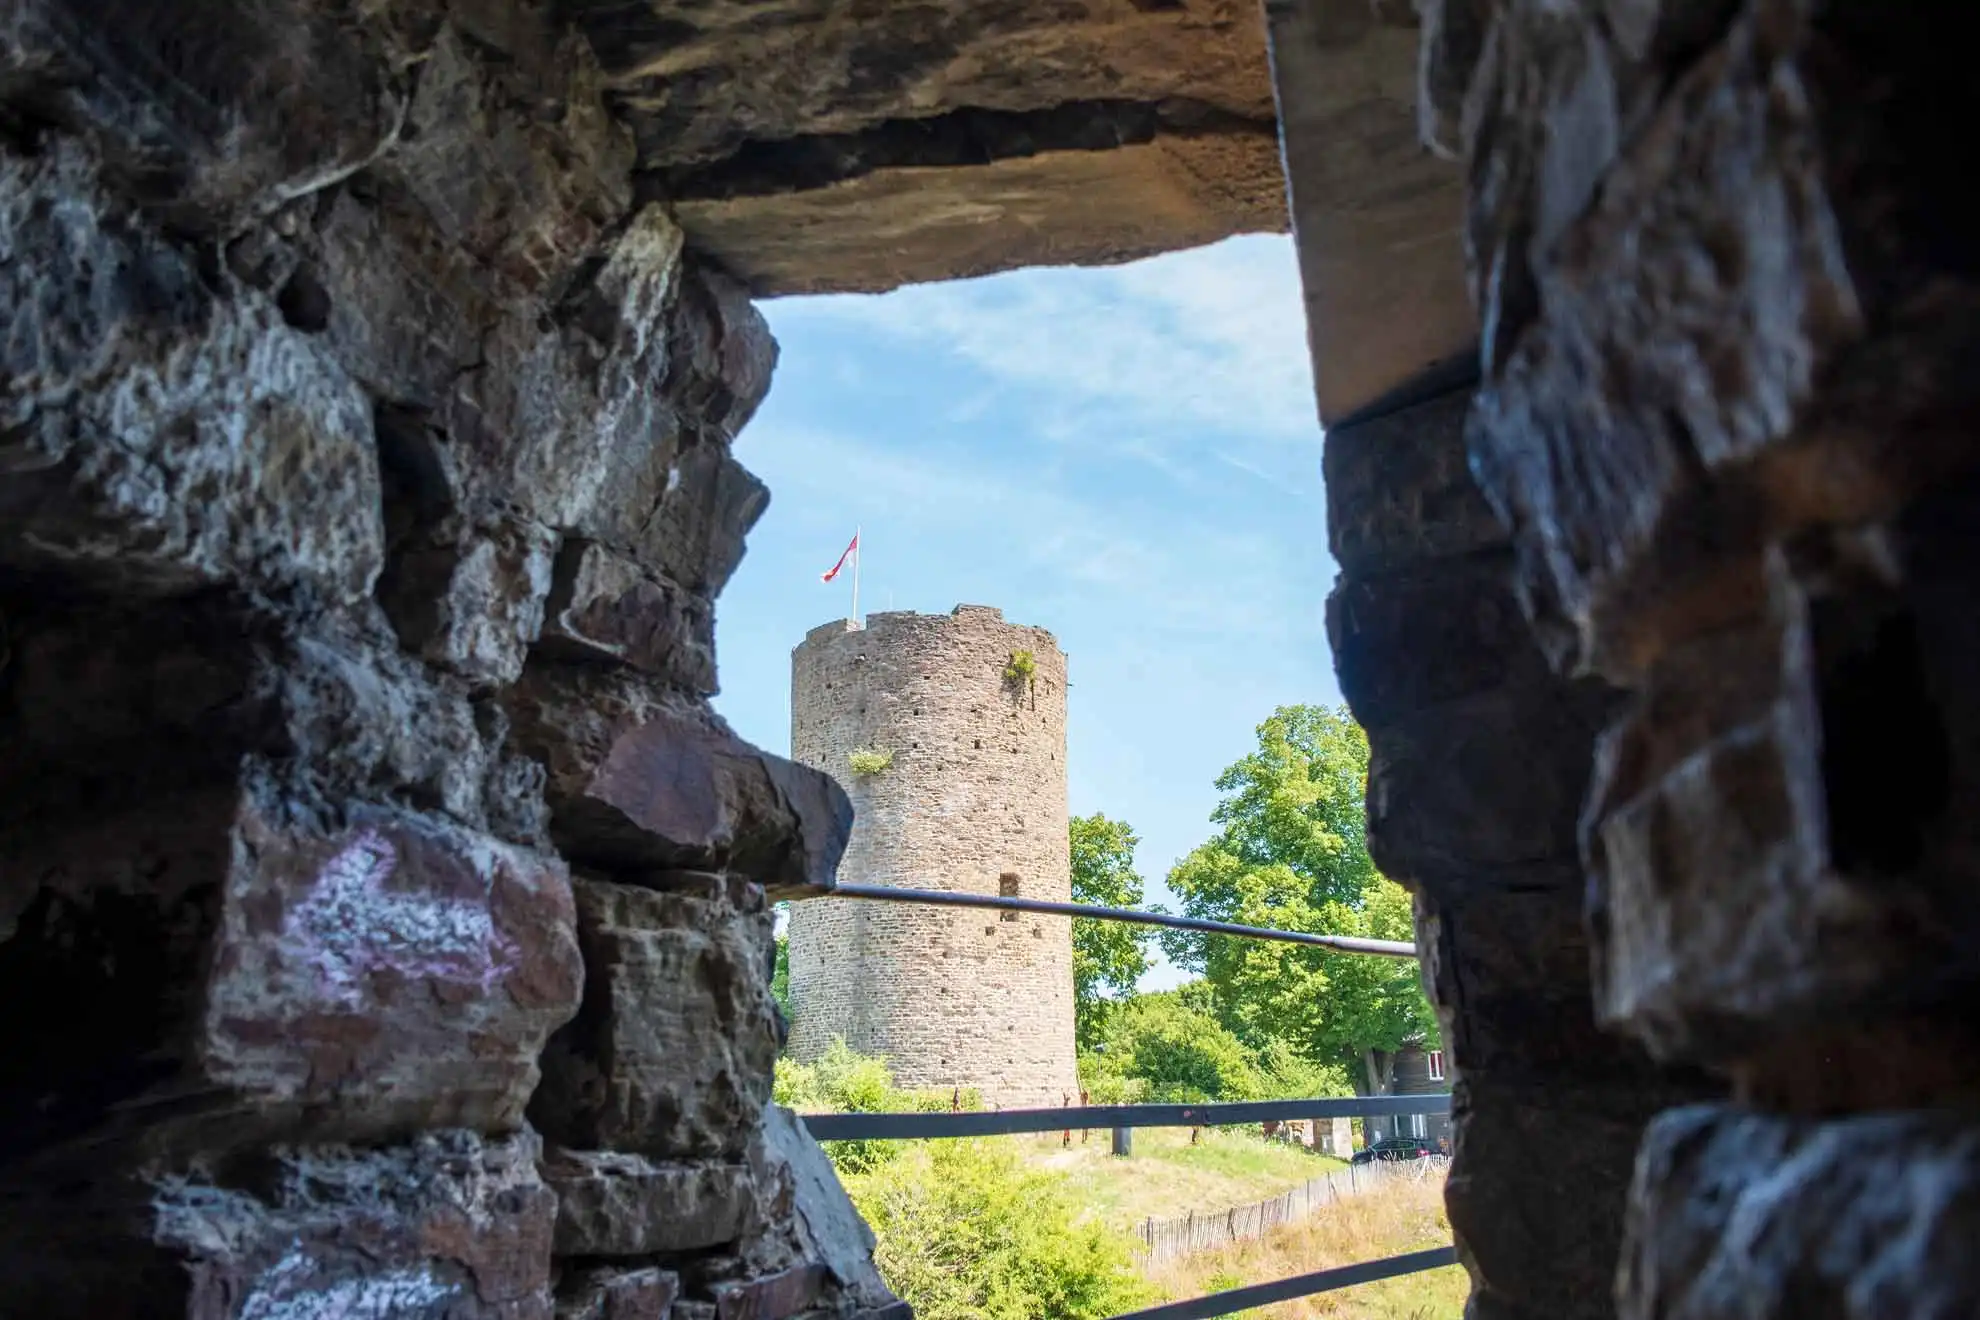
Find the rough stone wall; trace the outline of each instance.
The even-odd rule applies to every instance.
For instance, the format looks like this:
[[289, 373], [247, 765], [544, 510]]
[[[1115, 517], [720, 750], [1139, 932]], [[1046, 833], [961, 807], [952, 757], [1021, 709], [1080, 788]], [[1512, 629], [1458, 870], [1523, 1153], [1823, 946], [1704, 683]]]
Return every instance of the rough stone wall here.
[[[1041, 629], [1006, 623], [997, 609], [959, 605], [952, 614], [881, 613], [853, 631], [840, 621], [812, 630], [793, 654], [792, 753], [799, 762], [842, 778], [857, 813], [839, 876], [847, 882], [997, 894], [1004, 874], [1017, 875], [1020, 896], [1060, 901], [1071, 898], [1065, 754], [1066, 663], [1053, 638]], [[903, 1085], [980, 1088], [986, 1102], [1010, 1106], [1060, 1104], [1076, 1092], [1070, 921], [1060, 917], [819, 898], [793, 905], [790, 925], [791, 1046], [800, 1058], [816, 1057], [837, 1036], [863, 1052], [886, 1055]], [[890, 751], [893, 767], [874, 775], [851, 774], [847, 756], [858, 748]], [[1003, 677], [1013, 651], [1032, 651], [1037, 672], [1028, 686]]]
[[1623, 1193], [1645, 1122], [1659, 1109], [1695, 1093], [1665, 1077], [1645, 1054], [1599, 1034], [1590, 1011], [1589, 941], [1584, 931], [1576, 823], [1597, 731], [1615, 696], [1600, 682], [1557, 678], [1527, 628], [1510, 582], [1511, 544], [1467, 468], [1464, 426], [1470, 399], [1463, 391], [1327, 433], [1325, 459], [1331, 546], [1342, 575], [1328, 603], [1329, 631], [1343, 693], [1370, 737], [1369, 846], [1380, 868], [1414, 890], [1426, 988], [1441, 1018], [1452, 1097], [1453, 1162], [1447, 1209], [1474, 1286], [1469, 1313], [1476, 1320], [1593, 1320], [1613, 1314], [1608, 1290], [1623, 1232]]
[[[1354, 566], [1336, 601], [1336, 624], [1372, 661], [1354, 683], [1381, 761], [1370, 795], [1387, 866], [1405, 833], [1442, 846], [1449, 809], [1415, 830], [1392, 812], [1413, 745], [1457, 767], [1490, 768], [1489, 723], [1447, 717], [1437, 743], [1382, 731], [1376, 711], [1434, 617], [1449, 627], [1438, 682], [1469, 676], [1483, 708], [1524, 690], [1501, 736], [1530, 765], [1556, 764], [1541, 884], [1505, 871], [1439, 877], [1439, 856], [1415, 866], [1432, 977], [1461, 1074], [1452, 1217], [1479, 1285], [1475, 1315], [1620, 1314], [1630, 1320], [1952, 1316], [1980, 1313], [1980, 1275], [1970, 1250], [1980, 1198], [1976, 822], [1980, 820], [1980, 445], [1975, 444], [1980, 295], [1970, 144], [1942, 138], [1980, 96], [1944, 26], [1955, 7], [1746, 0], [1708, 4], [1447, 0], [1426, 7], [1424, 121], [1468, 171], [1468, 259], [1483, 326], [1482, 382], [1465, 428], [1470, 469], [1510, 536], [1467, 514], [1439, 543], [1489, 555], [1478, 587], [1455, 597], [1456, 568], [1431, 567], [1422, 590], [1398, 578], [1355, 600]], [[1595, 1299], [1597, 1252], [1554, 1260], [1520, 1250], [1551, 1211], [1528, 1171], [1533, 1134], [1499, 1090], [1551, 1077], [1577, 1080], [1534, 1097], [1553, 1149], [1600, 1161], [1577, 1205], [1628, 1206], [1612, 1303]], [[1661, 1103], [1648, 1059], [1672, 1069], [1706, 1069], [1731, 1096], [1670, 1109], [1649, 1121], [1625, 1199], [1620, 1164], [1630, 1122]], [[1401, 470], [1362, 501], [1425, 523], [1433, 501]], [[1515, 1018], [1537, 950], [1571, 949], [1540, 1009]], [[1461, 400], [1440, 427], [1439, 462], [1459, 486]], [[1563, 1307], [1534, 1283], [1581, 1282], [1592, 1295]], [[1408, 617], [1415, 632], [1376, 642], [1367, 621]], [[1365, 517], [1339, 488], [1335, 543]], [[1584, 974], [1591, 1005], [1552, 997]], [[1368, 461], [1408, 465], [1407, 446]]]
[[828, 779], [740, 743], [712, 714], [712, 606], [766, 497], [729, 450], [767, 386], [776, 348], [738, 284], [689, 254], [671, 218], [634, 198], [632, 134], [607, 112], [592, 52], [529, 5], [21, 1], [0, 9], [0, 801], [0, 1316], [14, 1317], [608, 1317], [630, 1320], [899, 1314], [870, 1266], [870, 1242], [800, 1130], [766, 1102], [781, 1028], [770, 994], [769, 897], [828, 885], [850, 818]]

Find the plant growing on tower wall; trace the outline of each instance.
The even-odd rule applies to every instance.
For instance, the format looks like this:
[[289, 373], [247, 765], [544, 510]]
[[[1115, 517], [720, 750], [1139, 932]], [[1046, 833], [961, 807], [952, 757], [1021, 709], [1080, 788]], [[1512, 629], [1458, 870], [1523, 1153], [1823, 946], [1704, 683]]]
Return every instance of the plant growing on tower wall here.
[[1034, 653], [1028, 649], [1010, 651], [1009, 660], [1003, 672], [1005, 681], [1015, 687], [1022, 685], [1028, 692], [1035, 686], [1036, 660]]
[[883, 773], [892, 767], [895, 756], [891, 750], [866, 748], [852, 751], [848, 756], [849, 766], [854, 774], [863, 777], [877, 775]]

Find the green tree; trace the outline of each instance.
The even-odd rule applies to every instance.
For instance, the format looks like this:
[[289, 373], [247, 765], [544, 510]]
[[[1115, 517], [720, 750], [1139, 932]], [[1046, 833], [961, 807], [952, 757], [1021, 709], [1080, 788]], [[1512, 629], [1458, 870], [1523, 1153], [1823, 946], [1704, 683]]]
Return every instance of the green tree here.
[[789, 942], [787, 934], [777, 934], [775, 938], [775, 949], [771, 989], [773, 996], [788, 1017], [790, 1011], [789, 994]]
[[[1414, 938], [1409, 895], [1378, 872], [1367, 852], [1364, 796], [1369, 756], [1367, 738], [1345, 710], [1315, 706], [1280, 707], [1258, 730], [1258, 749], [1228, 768], [1215, 783], [1222, 798], [1212, 818], [1220, 832], [1176, 865], [1167, 882], [1188, 915], [1276, 928], [1400, 940]], [[1279, 1041], [1312, 1062], [1350, 1068], [1362, 1093], [1384, 1094], [1390, 1086], [1394, 1052], [1408, 1041], [1437, 1044], [1437, 1029], [1414, 962], [1326, 952], [1289, 944], [1175, 932], [1162, 936], [1170, 961], [1203, 975], [1218, 1019], [1257, 1051]]]
[[[1082, 1049], [1096, 1041], [1104, 1019], [1113, 1003], [1132, 994], [1151, 963], [1146, 952], [1151, 936], [1146, 928], [1110, 921], [1075, 919], [1072, 923], [1073, 962], [1077, 1037]], [[1098, 813], [1070, 820], [1072, 898], [1076, 902], [1113, 907], [1137, 907], [1143, 899], [1144, 883], [1134, 867], [1134, 852], [1138, 839], [1129, 825]]]

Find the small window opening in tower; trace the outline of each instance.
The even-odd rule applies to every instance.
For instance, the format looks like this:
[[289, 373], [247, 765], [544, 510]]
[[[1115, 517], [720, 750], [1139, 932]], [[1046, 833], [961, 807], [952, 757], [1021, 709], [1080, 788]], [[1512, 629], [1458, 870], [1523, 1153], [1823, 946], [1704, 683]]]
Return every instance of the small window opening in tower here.
[[[1002, 898], [1020, 898], [1020, 877], [1017, 873], [1008, 871], [1001, 874], [999, 880], [999, 893]], [[1001, 913], [1001, 919], [1006, 922], [1014, 922], [1019, 920], [1022, 914], [1014, 911]]]

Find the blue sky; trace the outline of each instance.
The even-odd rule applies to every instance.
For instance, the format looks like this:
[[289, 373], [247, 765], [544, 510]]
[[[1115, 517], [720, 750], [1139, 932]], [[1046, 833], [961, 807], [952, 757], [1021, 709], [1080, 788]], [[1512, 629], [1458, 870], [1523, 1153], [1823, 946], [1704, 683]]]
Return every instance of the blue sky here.
[[[789, 653], [809, 628], [846, 612], [846, 590], [819, 582], [859, 524], [864, 530], [862, 610], [945, 611], [959, 603], [1000, 605], [1009, 619], [1050, 629], [1070, 658], [1068, 786], [1072, 811], [1125, 818], [1141, 835], [1138, 863], [1157, 902], [1169, 867], [1209, 834], [1215, 775], [1252, 745], [1255, 727], [1279, 703], [1339, 701], [1322, 613], [1335, 570], [1326, 548], [1320, 452], [1299, 286], [1288, 238], [1244, 237], [1117, 268], [1036, 270], [877, 295], [784, 299], [761, 304], [783, 350], [770, 396], [737, 445], [738, 456], [773, 492], [741, 567], [718, 601], [717, 641], [723, 689], [715, 704], [742, 735], [771, 750], [789, 751]], [[1174, 973], [1159, 969], [1149, 987], [1174, 984]]]

